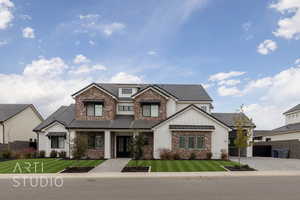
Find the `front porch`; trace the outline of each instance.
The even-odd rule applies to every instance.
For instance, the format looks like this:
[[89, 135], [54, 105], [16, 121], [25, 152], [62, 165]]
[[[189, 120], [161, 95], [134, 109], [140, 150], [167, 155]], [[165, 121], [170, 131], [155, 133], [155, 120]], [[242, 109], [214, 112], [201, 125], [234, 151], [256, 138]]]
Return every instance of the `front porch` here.
[[126, 130], [113, 130], [115, 131], [107, 130], [72, 130], [70, 132], [70, 136], [71, 142], [77, 135], [81, 135], [86, 137], [88, 145], [87, 157], [91, 159], [98, 159], [105, 158], [103, 159], [120, 158], [130, 158], [131, 156], [130, 147], [130, 143], [133, 137], [140, 134], [143, 134], [145, 139], [144, 152], [144, 159], [153, 159], [153, 132]]

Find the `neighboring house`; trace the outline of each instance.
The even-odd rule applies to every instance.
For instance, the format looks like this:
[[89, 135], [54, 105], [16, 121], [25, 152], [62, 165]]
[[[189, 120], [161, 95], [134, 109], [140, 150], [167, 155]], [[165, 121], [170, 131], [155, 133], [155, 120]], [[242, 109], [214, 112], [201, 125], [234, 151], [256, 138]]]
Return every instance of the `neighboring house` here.
[[32, 140], [37, 139], [37, 134], [33, 130], [37, 125], [43, 122], [43, 118], [35, 108], [32, 104], [0, 104], [0, 144], [4, 144], [11, 143], [17, 141], [24, 141], [29, 142], [30, 138]]
[[[206, 158], [207, 152], [213, 152], [213, 158], [220, 158], [222, 150], [228, 152], [229, 144], [229, 133], [234, 131], [234, 117], [237, 114], [219, 113], [212, 113], [212, 100], [205, 90], [201, 85], [152, 84], [99, 84], [93, 83], [72, 95], [76, 103], [69, 106], [62, 106], [42, 123], [33, 130], [39, 134], [39, 150], [45, 150], [48, 156], [52, 150], [62, 151], [66, 151], [68, 156], [72, 156], [71, 152], [74, 139], [78, 134], [86, 137], [88, 143], [89, 149], [87, 153], [89, 158], [103, 158], [130, 157], [129, 144], [130, 140], [134, 135], [143, 134], [146, 139], [144, 150], [144, 159], [160, 158], [160, 153], [162, 149], [166, 149], [178, 151], [182, 157], [188, 158], [190, 153], [194, 152], [198, 158]], [[252, 132], [254, 125], [249, 121], [250, 125], [244, 128]], [[246, 156], [251, 156], [252, 152], [250, 147]]]
[[283, 113], [285, 117], [285, 125], [281, 127], [271, 130], [258, 130], [254, 131], [254, 136], [255, 148], [262, 150], [264, 146], [267, 150], [263, 152], [267, 152], [266, 156], [271, 156], [272, 152], [269, 151], [276, 150], [289, 150], [289, 158], [300, 158], [300, 104]]

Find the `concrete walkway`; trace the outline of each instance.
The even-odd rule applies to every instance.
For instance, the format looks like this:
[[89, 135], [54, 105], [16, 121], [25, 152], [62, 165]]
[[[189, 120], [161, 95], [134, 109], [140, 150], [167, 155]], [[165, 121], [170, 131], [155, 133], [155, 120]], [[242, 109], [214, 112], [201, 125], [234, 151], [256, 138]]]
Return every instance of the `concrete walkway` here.
[[127, 164], [131, 159], [129, 158], [119, 158], [115, 159], [111, 159], [107, 160], [89, 172], [90, 173], [95, 173], [112, 172], [121, 172], [121, 171]]
[[[260, 171], [300, 171], [300, 159], [284, 159], [278, 158], [262, 157], [258, 157], [246, 158], [242, 157], [241, 159], [241, 163], [246, 164]], [[236, 157], [231, 157], [230, 159], [233, 161], [238, 161], [238, 158]]]

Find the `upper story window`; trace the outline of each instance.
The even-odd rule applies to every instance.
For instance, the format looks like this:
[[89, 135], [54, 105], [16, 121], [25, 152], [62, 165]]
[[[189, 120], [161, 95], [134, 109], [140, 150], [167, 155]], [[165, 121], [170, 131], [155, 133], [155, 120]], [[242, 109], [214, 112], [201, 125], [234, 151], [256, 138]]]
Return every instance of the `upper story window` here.
[[132, 88], [122, 88], [121, 91], [123, 95], [129, 95], [130, 94], [131, 95], [133, 91]]
[[96, 117], [104, 115], [103, 114], [103, 104], [97, 103], [88, 103], [86, 107], [87, 109], [87, 116], [96, 116]]
[[131, 105], [118, 105], [118, 111], [133, 111], [133, 106]]
[[200, 106], [200, 107], [203, 111], [207, 112], [207, 106]]
[[146, 104], [142, 105], [142, 113], [144, 117], [158, 117], [159, 115], [159, 105], [157, 104]]

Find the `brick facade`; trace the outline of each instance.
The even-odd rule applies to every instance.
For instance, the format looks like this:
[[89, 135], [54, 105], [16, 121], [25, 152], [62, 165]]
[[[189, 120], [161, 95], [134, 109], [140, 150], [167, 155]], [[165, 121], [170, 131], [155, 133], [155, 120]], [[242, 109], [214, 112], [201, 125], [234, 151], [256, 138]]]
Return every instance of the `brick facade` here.
[[[95, 87], [93, 87], [78, 95], [75, 99], [75, 108], [76, 112], [75, 116], [76, 120], [112, 120], [115, 118], [116, 112], [116, 100], [109, 95]], [[104, 100], [103, 112], [103, 116], [98, 117], [92, 116], [87, 116], [87, 111], [86, 106], [83, 101], [85, 100]]]
[[153, 159], [153, 141], [154, 143], [153, 133], [143, 133], [145, 138], [146, 138], [147, 142], [145, 146], [144, 145], [143, 159], [150, 160], [148, 159]]
[[[173, 131], [172, 134], [172, 150], [177, 152], [179, 153], [181, 158], [184, 159], [189, 159], [191, 154], [191, 153], [195, 153], [196, 157], [196, 159], [205, 159], [208, 157], [206, 156], [208, 152], [211, 152], [211, 132], [204, 132], [184, 131]], [[200, 150], [196, 149], [190, 149], [184, 148], [186, 149], [179, 148], [179, 137], [182, 136], [204, 136], [205, 138], [205, 148]], [[186, 140], [186, 146], [188, 141], [189, 140]]]
[[[87, 151], [86, 156], [91, 159], [102, 159], [104, 158], [104, 140], [103, 142], [103, 147], [94, 149], [90, 149], [90, 147]], [[87, 136], [90, 134], [95, 135], [95, 134], [97, 135], [101, 135], [103, 139], [103, 140], [105, 139], [104, 137], [104, 133], [102, 132], [77, 132], [77, 134], [84, 136], [86, 136], [86, 140], [87, 138], [88, 140]]]
[[[137, 96], [134, 100], [134, 116], [135, 120], [163, 120], [167, 118], [167, 114], [166, 109], [167, 99], [158, 93], [151, 89], [149, 89], [149, 90]], [[141, 101], [143, 101], [144, 100], [156, 100], [160, 101], [159, 110], [159, 116], [157, 117], [144, 117], [142, 113], [142, 108]]]

